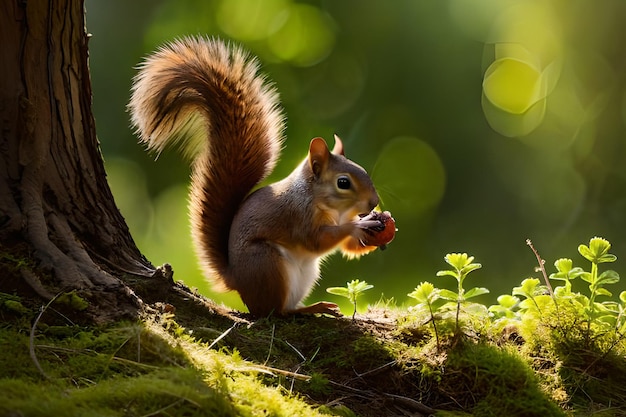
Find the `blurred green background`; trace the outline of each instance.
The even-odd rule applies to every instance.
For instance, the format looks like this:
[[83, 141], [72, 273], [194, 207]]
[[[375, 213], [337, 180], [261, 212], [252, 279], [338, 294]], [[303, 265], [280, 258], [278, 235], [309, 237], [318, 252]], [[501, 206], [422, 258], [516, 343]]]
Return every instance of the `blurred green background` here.
[[[299, 1], [293, 0], [133, 0], [87, 0], [87, 29], [91, 34], [90, 57], [97, 128], [113, 193], [140, 249], [154, 264], [172, 263], [177, 278], [204, 294], [237, 308], [243, 307], [236, 294], [213, 294], [199, 272], [190, 240], [186, 206], [189, 168], [175, 151], [165, 152], [156, 160], [136, 143], [125, 108], [136, 63], [164, 42], [185, 35], [218, 36], [242, 44], [262, 61], [262, 70], [277, 85], [288, 119], [286, 148], [272, 179], [283, 178], [305, 156], [310, 138], [321, 135], [331, 142], [334, 132], [344, 139], [347, 155], [369, 171], [379, 191], [383, 209], [393, 212], [399, 232], [387, 251], [377, 251], [357, 261], [347, 261], [335, 254], [326, 261], [321, 282], [310, 298], [341, 301], [324, 290], [357, 278], [376, 286], [362, 297], [369, 302], [394, 297], [399, 304], [408, 303], [407, 293], [425, 279], [445, 288], [454, 288], [454, 279], [434, 277], [437, 270], [446, 268], [443, 258], [447, 252], [468, 252], [484, 265], [467, 286], [485, 286], [492, 291], [480, 301], [493, 304], [498, 294], [507, 293], [523, 279], [535, 275], [536, 259], [524, 241], [529, 237], [546, 261], [549, 274], [557, 257], [571, 257], [578, 266], [588, 268], [575, 248], [597, 234], [611, 241], [618, 261], [613, 267], [625, 275], [614, 291], [626, 288], [626, 148], [626, 53], [626, 2], [619, 0], [586, 1], [538, 0], [398, 0], [392, 1], [354, 0]], [[582, 281], [573, 289], [584, 290]]]

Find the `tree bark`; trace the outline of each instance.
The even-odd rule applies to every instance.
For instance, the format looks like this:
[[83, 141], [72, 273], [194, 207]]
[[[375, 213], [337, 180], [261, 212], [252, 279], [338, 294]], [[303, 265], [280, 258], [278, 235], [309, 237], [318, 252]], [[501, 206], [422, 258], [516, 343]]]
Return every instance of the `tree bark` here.
[[91, 303], [88, 312], [96, 319], [136, 313], [140, 301], [119, 277], [126, 273], [150, 277], [155, 270], [138, 250], [120, 213], [116, 206], [107, 182], [91, 109], [91, 88], [88, 64], [88, 36], [85, 30], [83, 0], [22, 1], [18, 0], [0, 1], [0, 132], [0, 291], [33, 295], [49, 300], [59, 293], [76, 290]]

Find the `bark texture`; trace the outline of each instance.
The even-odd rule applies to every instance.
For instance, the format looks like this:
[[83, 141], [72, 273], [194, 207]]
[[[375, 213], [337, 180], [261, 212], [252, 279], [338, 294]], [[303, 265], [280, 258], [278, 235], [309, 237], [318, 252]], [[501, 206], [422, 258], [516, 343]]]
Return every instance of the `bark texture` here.
[[18, 293], [30, 291], [44, 299], [50, 299], [60, 292], [79, 290], [90, 302], [93, 316], [106, 315], [103, 308], [122, 314], [136, 310], [138, 300], [119, 277], [125, 272], [149, 277], [155, 270], [136, 248], [125, 222], [116, 206], [107, 182], [91, 109], [91, 89], [88, 64], [88, 38], [84, 23], [84, 6], [82, 0], [27, 1], [7, 0], [0, 2], [0, 205], [0, 259], [3, 269], [0, 279], [0, 291]]

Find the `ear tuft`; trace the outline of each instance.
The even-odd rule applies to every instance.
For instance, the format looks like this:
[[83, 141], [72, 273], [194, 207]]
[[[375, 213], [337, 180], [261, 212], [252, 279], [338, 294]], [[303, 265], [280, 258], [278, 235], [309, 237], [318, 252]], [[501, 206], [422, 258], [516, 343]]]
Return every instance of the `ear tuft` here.
[[344, 154], [344, 149], [342, 140], [341, 140], [337, 134], [334, 135], [335, 144], [332, 153], [336, 155], [346, 156]]
[[309, 155], [308, 157], [310, 166], [315, 176], [319, 177], [320, 173], [326, 168], [330, 156], [330, 152], [326, 143], [320, 136], [311, 140], [309, 150]]

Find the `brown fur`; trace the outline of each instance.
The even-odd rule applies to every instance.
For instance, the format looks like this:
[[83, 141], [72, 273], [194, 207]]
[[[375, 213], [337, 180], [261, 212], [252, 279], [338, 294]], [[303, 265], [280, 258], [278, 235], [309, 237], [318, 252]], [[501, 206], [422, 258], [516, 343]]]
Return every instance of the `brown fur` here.
[[[308, 157], [285, 179], [248, 194], [275, 166], [282, 142], [283, 118], [278, 106], [278, 95], [257, 73], [257, 63], [237, 48], [231, 48], [218, 41], [199, 38], [186, 38], [166, 46], [144, 61], [135, 80], [129, 108], [141, 140], [150, 148], [160, 152], [167, 145], [179, 143], [193, 162], [190, 210], [193, 237], [197, 253], [206, 274], [218, 288], [237, 290], [250, 312], [257, 316], [297, 312], [337, 314], [336, 304], [320, 303], [305, 308], [301, 302], [309, 293], [319, 277], [319, 263], [321, 258], [340, 246], [345, 255], [356, 256], [376, 248], [363, 246], [364, 229], [372, 225], [359, 220], [359, 214], [367, 213], [378, 204], [378, 197], [369, 177], [363, 168], [345, 158], [341, 141], [338, 137], [332, 153], [322, 138], [311, 140]], [[338, 187], [338, 177], [350, 183], [349, 187]]]
[[174, 142], [179, 142], [185, 151], [194, 161], [190, 202], [190, 213], [193, 237], [198, 256], [207, 276], [213, 277], [216, 285], [229, 287], [223, 279], [228, 265], [228, 237], [233, 217], [249, 191], [267, 176], [275, 167], [283, 139], [284, 119], [280, 110], [277, 92], [257, 74], [258, 63], [238, 48], [230, 48], [220, 41], [201, 38], [185, 38], [167, 45], [145, 60], [135, 78], [129, 108], [133, 122], [142, 140], [149, 148], [157, 151]]

